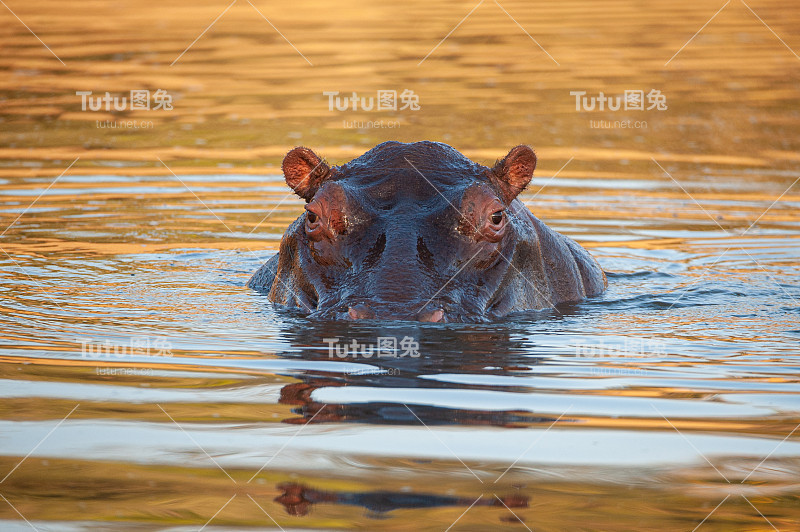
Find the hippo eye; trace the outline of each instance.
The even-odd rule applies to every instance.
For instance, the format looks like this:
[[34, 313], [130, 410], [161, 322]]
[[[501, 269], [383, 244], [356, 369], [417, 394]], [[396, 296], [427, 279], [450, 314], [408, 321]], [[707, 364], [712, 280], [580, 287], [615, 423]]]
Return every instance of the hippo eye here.
[[315, 223], [316, 222], [318, 218], [317, 214], [316, 214], [311, 211], [307, 211], [307, 221], [311, 224]]
[[490, 220], [493, 225], [498, 225], [503, 221], [504, 215], [504, 211], [500, 210], [495, 212], [491, 214]]

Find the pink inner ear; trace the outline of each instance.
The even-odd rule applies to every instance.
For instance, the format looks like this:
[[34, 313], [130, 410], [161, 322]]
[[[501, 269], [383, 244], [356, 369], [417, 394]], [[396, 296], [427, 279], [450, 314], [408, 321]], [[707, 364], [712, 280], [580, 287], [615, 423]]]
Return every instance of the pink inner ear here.
[[529, 184], [532, 179], [537, 160], [535, 153], [529, 146], [521, 145], [510, 150], [506, 157], [499, 161], [492, 170], [492, 180], [501, 190], [503, 196], [503, 200], [508, 204]]
[[525, 152], [514, 154], [514, 158], [507, 172], [508, 180], [510, 184], [524, 188], [529, 183], [532, 178], [536, 163], [536, 159], [535, 155], [528, 147]]
[[290, 151], [283, 160], [282, 167], [287, 184], [301, 197], [309, 201], [314, 195], [322, 182], [328, 177], [330, 169], [314, 152], [307, 148], [299, 147]]

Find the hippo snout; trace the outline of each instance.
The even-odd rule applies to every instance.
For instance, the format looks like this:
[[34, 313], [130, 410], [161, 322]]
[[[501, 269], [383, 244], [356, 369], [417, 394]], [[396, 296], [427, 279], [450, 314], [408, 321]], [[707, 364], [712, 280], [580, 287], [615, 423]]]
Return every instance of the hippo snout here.
[[402, 308], [394, 308], [374, 303], [371, 305], [365, 302], [361, 302], [348, 307], [347, 315], [347, 319], [354, 320], [377, 319], [398, 319], [412, 321], [435, 323], [444, 321], [444, 310], [438, 307], [429, 305], [421, 304], [416, 305], [410, 304]]

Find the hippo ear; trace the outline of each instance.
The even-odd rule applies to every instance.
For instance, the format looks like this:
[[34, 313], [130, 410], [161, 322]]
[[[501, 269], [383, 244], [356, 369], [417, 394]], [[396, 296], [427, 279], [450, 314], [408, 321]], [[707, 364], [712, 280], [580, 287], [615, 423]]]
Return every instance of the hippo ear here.
[[517, 196], [531, 181], [537, 160], [535, 153], [529, 146], [521, 145], [515, 147], [502, 159], [497, 162], [490, 172], [490, 180], [499, 190], [503, 201], [507, 204], [514, 200]]
[[331, 168], [310, 149], [303, 147], [295, 147], [285, 157], [282, 164], [282, 169], [287, 183], [294, 192], [308, 202], [312, 199], [323, 182], [331, 176]]

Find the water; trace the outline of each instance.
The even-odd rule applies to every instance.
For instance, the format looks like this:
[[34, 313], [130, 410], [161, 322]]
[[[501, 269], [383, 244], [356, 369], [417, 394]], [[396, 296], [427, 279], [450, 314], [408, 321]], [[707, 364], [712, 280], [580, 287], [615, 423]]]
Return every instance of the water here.
[[[798, 144], [797, 8], [786, 1], [760, 6], [731, 3], [666, 66], [665, 62], [721, 7], [692, 3], [574, 2], [532, 7], [520, 2], [484, 3], [420, 65], [419, 61], [475, 5], [411, 3], [374, 5], [301, 1], [293, 13], [255, 4], [313, 64], [313, 68], [247, 4], [236, 4], [171, 67], [176, 58], [225, 7], [209, 1], [190, 6], [89, 2], [73, 6], [51, 1], [11, 7], [64, 62], [63, 66], [7, 11], [0, 43], [0, 184], [0, 294], [0, 528], [4, 530], [486, 530], [796, 530], [800, 521], [800, 196]], [[283, 152], [302, 142], [339, 164], [388, 139], [445, 141], [486, 165], [520, 142], [535, 144], [540, 162], [533, 185], [521, 196], [539, 218], [587, 247], [608, 273], [609, 289], [602, 296], [552, 310], [515, 315], [493, 324], [341, 323], [313, 321], [273, 306], [243, 283], [275, 251], [284, 229], [303, 209], [276, 171]], [[75, 90], [121, 93], [145, 86], [175, 95], [174, 111], [83, 112]], [[322, 91], [360, 92], [408, 88], [420, 95], [420, 112], [329, 111]], [[620, 95], [625, 89], [663, 90], [669, 109], [626, 113], [576, 111], [573, 90]], [[340, 357], [330, 344], [374, 346], [381, 338], [395, 339], [400, 357]], [[99, 128], [95, 120], [153, 120], [152, 130]], [[589, 120], [647, 120], [647, 128], [593, 129]], [[398, 128], [351, 128], [342, 122], [396, 119]], [[509, 18], [510, 14], [549, 52], [550, 58]]]
[[[587, 302], [483, 325], [315, 322], [277, 309], [242, 285], [275, 246], [282, 226], [302, 208], [291, 196], [283, 202], [280, 176], [185, 176], [178, 180], [162, 177], [66, 176], [17, 222], [3, 265], [2, 471], [10, 471], [32, 448], [36, 450], [1, 484], [4, 496], [41, 530], [75, 527], [198, 529], [235, 495], [207, 528], [231, 529], [275, 526], [264, 511], [283, 528], [446, 529], [477, 499], [457, 525], [468, 530], [499, 526], [536, 529], [592, 528], [693, 529], [726, 495], [728, 499], [702, 526], [715, 529], [766, 524], [749, 501], [780, 530], [796, 524], [800, 446], [790, 434], [800, 420], [798, 360], [797, 195], [787, 195], [750, 229], [722, 230], [669, 180], [643, 178], [613, 185], [598, 179], [555, 179], [532, 200], [538, 215], [588, 246], [609, 273], [609, 291]], [[735, 226], [757, 218], [771, 202], [748, 199], [740, 179], [717, 177], [712, 185], [721, 197], [703, 203], [708, 212], [736, 213]], [[343, 359], [328, 349], [332, 338], [372, 346], [380, 336], [417, 341], [419, 356]], [[41, 187], [40, 179], [19, 178], [2, 186], [7, 206]], [[775, 175], [775, 184], [758, 193], [777, 198], [785, 180]], [[3, 526], [23, 528], [8, 506]], [[227, 219], [231, 232], [194, 197]], [[105, 341], [118, 346], [116, 354], [98, 352]], [[265, 204], [278, 207], [261, 226]]]

